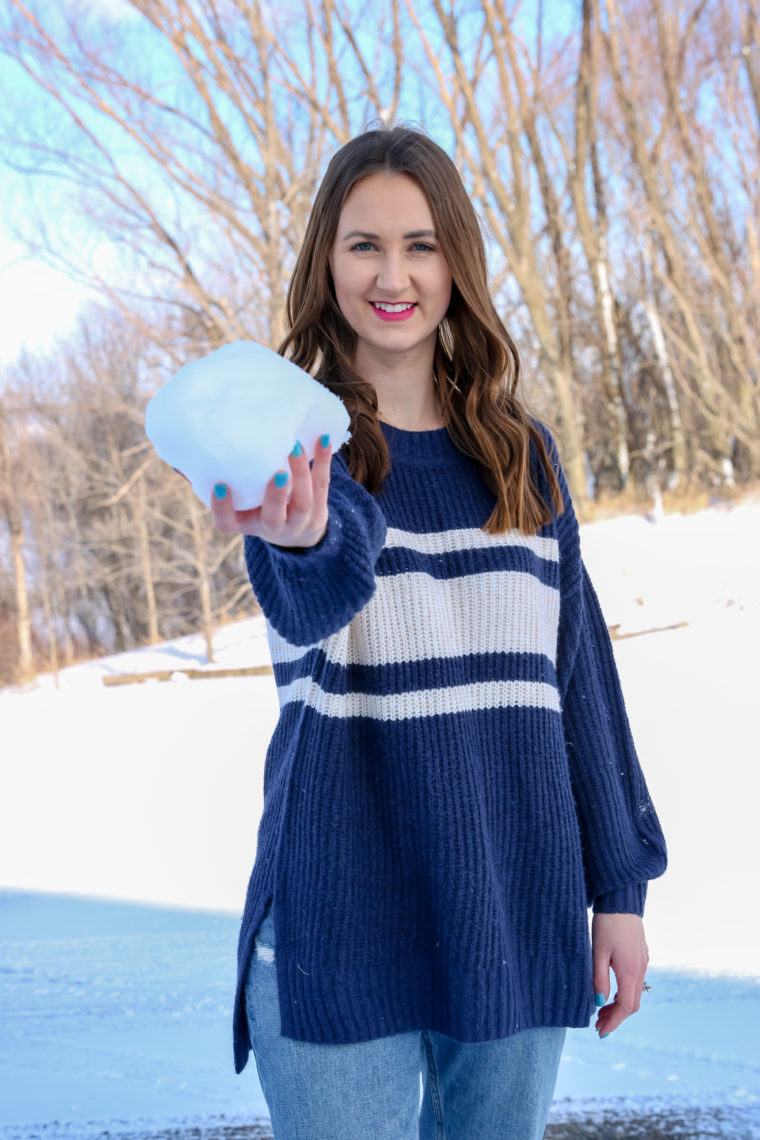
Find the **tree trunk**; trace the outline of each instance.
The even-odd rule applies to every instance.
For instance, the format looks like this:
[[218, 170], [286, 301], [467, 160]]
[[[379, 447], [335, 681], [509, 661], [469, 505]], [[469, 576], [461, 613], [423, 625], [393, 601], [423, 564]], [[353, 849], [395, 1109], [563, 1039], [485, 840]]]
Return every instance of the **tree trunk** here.
[[[602, 341], [601, 352], [602, 382], [608, 404], [613, 413], [617, 473], [621, 489], [627, 485], [630, 469], [630, 458], [628, 442], [628, 419], [615, 318], [615, 304], [609, 280], [607, 257], [608, 222], [604, 190], [597, 157], [596, 129], [597, 91], [592, 19], [593, 0], [583, 0], [583, 22], [575, 101], [575, 156], [571, 165], [570, 186], [580, 235], [593, 287], [596, 315]], [[594, 220], [588, 205], [586, 183], [589, 157], [591, 161], [596, 211]]]
[[14, 591], [16, 611], [17, 646], [17, 678], [22, 683], [32, 680], [36, 674], [32, 649], [30, 614], [23, 546], [23, 521], [16, 497], [13, 481], [11, 456], [5, 432], [5, 415], [2, 403], [0, 403], [0, 493], [9, 533], [14, 579]]
[[668, 356], [666, 341], [657, 311], [652, 301], [648, 300], [643, 306], [649, 325], [656, 358], [669, 412], [671, 448], [671, 468], [670, 487], [675, 488], [683, 481], [686, 471], [687, 461], [686, 448], [675, 381]]
[[213, 635], [214, 630], [211, 600], [211, 589], [207, 565], [206, 550], [203, 532], [203, 521], [200, 507], [194, 493], [188, 486], [187, 491], [187, 497], [189, 504], [197, 573], [199, 597], [201, 612], [201, 625], [206, 644], [207, 662], [210, 664], [214, 662]]
[[138, 501], [136, 510], [133, 510], [133, 517], [138, 534], [141, 568], [146, 600], [147, 612], [148, 640], [152, 645], [160, 640], [150, 549], [150, 544], [147, 523], [145, 496], [144, 477], [139, 477], [138, 482]]
[[38, 531], [38, 541], [40, 576], [40, 586], [43, 608], [48, 635], [50, 651], [50, 666], [53, 673], [56, 689], [60, 687], [58, 649], [53, 607], [51, 601], [51, 592], [47, 564], [49, 554], [44, 539], [40, 542], [40, 535]]

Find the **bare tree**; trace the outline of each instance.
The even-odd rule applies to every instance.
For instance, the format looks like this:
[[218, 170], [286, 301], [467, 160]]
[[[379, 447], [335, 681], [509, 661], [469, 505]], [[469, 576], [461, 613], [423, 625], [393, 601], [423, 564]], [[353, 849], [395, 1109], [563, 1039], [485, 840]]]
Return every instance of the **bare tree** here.
[[[723, 248], [728, 220], [724, 217], [722, 237], [717, 231], [706, 169], [693, 138], [695, 123], [693, 107], [688, 122], [677, 90], [691, 43], [705, 8], [704, 1], [691, 5], [683, 27], [676, 30], [675, 12], [668, 21], [661, 0], [624, 5], [615, 0], [603, 0], [605, 16], [604, 37], [609, 68], [624, 128], [624, 140], [644, 194], [649, 228], [658, 243], [651, 260], [653, 272], [668, 292], [676, 322], [664, 327], [672, 344], [676, 339], [687, 368], [680, 388], [691, 400], [707, 427], [714, 472], [732, 476], [732, 406], [736, 398], [720, 364], [722, 355], [741, 378], [739, 404], [749, 390], [747, 370], [742, 361], [740, 322], [730, 297], [734, 277]], [[720, 339], [731, 343], [726, 355], [717, 349], [717, 328], [705, 299], [708, 294], [721, 300], [728, 319], [728, 336]], [[673, 213], [671, 203], [681, 197], [690, 213], [689, 190], [694, 192], [698, 224], [687, 231]], [[658, 45], [658, 68], [643, 75], [643, 59], [651, 60], [646, 50], [652, 30]], [[665, 163], [660, 159], [665, 148], [678, 161]], [[698, 256], [685, 243], [697, 240]]]
[[75, 644], [85, 639], [89, 653], [123, 649], [194, 630], [201, 615], [210, 653], [212, 630], [220, 622], [254, 609], [240, 553], [240, 540], [218, 535], [182, 480], [157, 460], [144, 434], [143, 413], [146, 396], [152, 391], [151, 352], [130, 327], [102, 310], [92, 312], [70, 341], [59, 344], [55, 358], [27, 359], [12, 372], [15, 430], [4, 455], [17, 471], [27, 472], [15, 499], [3, 498], [3, 506], [12, 505], [19, 585], [12, 609], [20, 616], [15, 640], [34, 658], [34, 628], [48, 648], [40, 648], [56, 666], [61, 645], [67, 663], [74, 657]]

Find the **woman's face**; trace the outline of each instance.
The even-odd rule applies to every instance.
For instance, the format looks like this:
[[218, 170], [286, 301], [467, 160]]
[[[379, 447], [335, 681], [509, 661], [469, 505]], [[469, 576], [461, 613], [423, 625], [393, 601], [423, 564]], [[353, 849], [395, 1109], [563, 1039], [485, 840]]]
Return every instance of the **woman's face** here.
[[432, 365], [438, 326], [446, 313], [451, 297], [452, 277], [439, 245], [427, 199], [416, 181], [407, 175], [377, 173], [366, 177], [352, 188], [343, 206], [329, 259], [338, 305], [357, 337], [356, 359], [370, 358], [389, 364], [402, 357], [410, 361], [419, 355], [421, 363]]

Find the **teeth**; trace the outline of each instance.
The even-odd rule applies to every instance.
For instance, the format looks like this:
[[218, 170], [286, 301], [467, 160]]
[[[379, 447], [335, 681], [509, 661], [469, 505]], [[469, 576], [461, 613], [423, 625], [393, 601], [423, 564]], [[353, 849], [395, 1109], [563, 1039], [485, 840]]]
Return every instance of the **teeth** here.
[[373, 302], [374, 307], [383, 311], [394, 313], [405, 311], [413, 307], [413, 305], [408, 303], [392, 304]]

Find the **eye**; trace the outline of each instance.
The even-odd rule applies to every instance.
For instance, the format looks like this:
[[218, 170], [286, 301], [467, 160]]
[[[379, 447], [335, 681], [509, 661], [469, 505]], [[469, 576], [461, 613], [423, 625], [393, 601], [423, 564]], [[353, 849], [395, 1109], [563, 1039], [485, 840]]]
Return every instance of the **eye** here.
[[435, 247], [427, 243], [423, 242], [418, 242], [413, 244], [412, 249], [417, 252], [435, 252]]
[[365, 252], [372, 248], [374, 244], [369, 241], [362, 241], [356, 243], [350, 247], [352, 251]]

